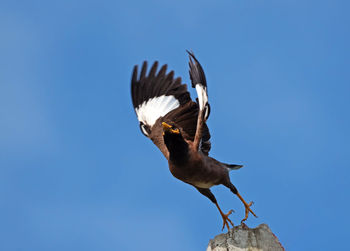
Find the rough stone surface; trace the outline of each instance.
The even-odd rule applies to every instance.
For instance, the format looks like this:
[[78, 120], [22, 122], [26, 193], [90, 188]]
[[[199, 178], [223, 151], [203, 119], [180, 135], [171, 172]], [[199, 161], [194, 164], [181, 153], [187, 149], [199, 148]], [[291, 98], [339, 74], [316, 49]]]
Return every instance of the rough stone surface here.
[[228, 233], [224, 234], [217, 235], [213, 240], [210, 240], [207, 251], [268, 251], [284, 251], [283, 247], [277, 238], [266, 224], [261, 224], [256, 228], [252, 229], [243, 224], [230, 229]]

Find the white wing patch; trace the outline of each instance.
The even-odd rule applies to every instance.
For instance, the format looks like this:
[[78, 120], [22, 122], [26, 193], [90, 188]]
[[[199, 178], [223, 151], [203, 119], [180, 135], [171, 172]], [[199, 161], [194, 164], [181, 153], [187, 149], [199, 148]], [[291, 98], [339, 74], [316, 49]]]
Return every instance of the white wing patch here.
[[206, 92], [206, 87], [204, 87], [204, 86], [200, 84], [196, 84], [196, 86], [195, 86], [198, 97], [199, 105], [200, 110], [203, 110], [208, 101], [207, 90]]
[[158, 118], [164, 116], [169, 112], [179, 107], [180, 105], [179, 101], [173, 96], [169, 96], [163, 95], [161, 96], [152, 98], [144, 102], [135, 109], [137, 116], [139, 121], [152, 127], [155, 123]]

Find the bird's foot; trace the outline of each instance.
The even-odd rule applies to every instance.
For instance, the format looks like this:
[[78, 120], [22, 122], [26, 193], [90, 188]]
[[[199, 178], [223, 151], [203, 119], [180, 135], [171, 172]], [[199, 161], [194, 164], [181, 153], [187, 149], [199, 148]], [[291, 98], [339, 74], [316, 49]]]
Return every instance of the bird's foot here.
[[256, 218], [257, 217], [254, 212], [250, 209], [250, 206], [254, 205], [253, 204], [253, 202], [248, 203], [250, 204], [244, 203], [245, 209], [245, 217], [241, 220], [241, 224], [244, 224], [244, 221], [246, 221], [248, 217], [249, 213], [249, 212], [253, 214]]
[[251, 213], [257, 218], [256, 214], [250, 209], [250, 207], [253, 203], [254, 202], [250, 202], [249, 205], [237, 191], [237, 194], [236, 194], [242, 202], [244, 204], [245, 208], [245, 215], [244, 219], [242, 219], [241, 223], [242, 223], [247, 220], [249, 213], [249, 212]]
[[225, 214], [220, 211], [223, 221], [222, 232], [225, 227], [226, 226], [228, 230], [230, 229], [229, 224], [229, 222], [232, 226], [233, 227], [234, 225], [231, 220], [230, 220], [228, 216], [233, 212], [235, 211], [231, 210], [226, 214]]

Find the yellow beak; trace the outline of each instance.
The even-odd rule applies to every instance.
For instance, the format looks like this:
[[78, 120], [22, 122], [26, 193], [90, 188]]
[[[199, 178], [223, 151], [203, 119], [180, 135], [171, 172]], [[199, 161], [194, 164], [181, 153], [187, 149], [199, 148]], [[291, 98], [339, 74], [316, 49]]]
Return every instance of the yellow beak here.
[[164, 122], [162, 122], [163, 131], [165, 132], [169, 132], [175, 134], [180, 134], [180, 132], [178, 128], [176, 129], [172, 129], [172, 126]]

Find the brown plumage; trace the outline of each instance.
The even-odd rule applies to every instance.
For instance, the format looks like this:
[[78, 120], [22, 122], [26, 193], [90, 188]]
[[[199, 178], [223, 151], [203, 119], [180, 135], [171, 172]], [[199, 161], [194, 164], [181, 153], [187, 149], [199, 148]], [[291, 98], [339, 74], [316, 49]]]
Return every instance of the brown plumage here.
[[208, 101], [206, 80], [203, 69], [198, 61], [192, 53], [188, 51], [190, 58], [189, 64], [192, 87], [196, 88], [198, 96], [197, 102], [192, 101], [187, 90], [187, 85], [182, 83], [180, 78], [174, 79], [174, 75], [173, 71], [166, 74], [167, 65], [162, 66], [159, 72], [157, 73], [158, 62], [155, 62], [147, 75], [147, 62], [144, 62], [142, 66], [140, 76], [138, 76], [138, 67], [135, 65], [132, 77], [131, 91], [134, 108], [140, 123], [140, 127], [143, 134], [151, 139], [160, 150], [168, 161], [171, 174], [180, 180], [193, 186], [202, 194], [209, 198], [217, 207], [223, 219], [223, 227], [229, 228], [229, 223], [233, 225], [232, 221], [227, 217], [232, 213], [232, 209], [227, 215], [222, 212], [214, 196], [210, 191], [210, 187], [221, 184], [229, 188], [232, 192], [238, 196], [245, 206], [245, 216], [242, 222], [247, 219], [249, 212], [256, 216], [250, 208], [252, 203], [246, 203], [230, 180], [229, 171], [238, 169], [242, 167], [241, 165], [231, 165], [219, 162], [215, 159], [208, 156], [211, 147], [209, 130], [206, 124], [210, 111], [210, 107]]

